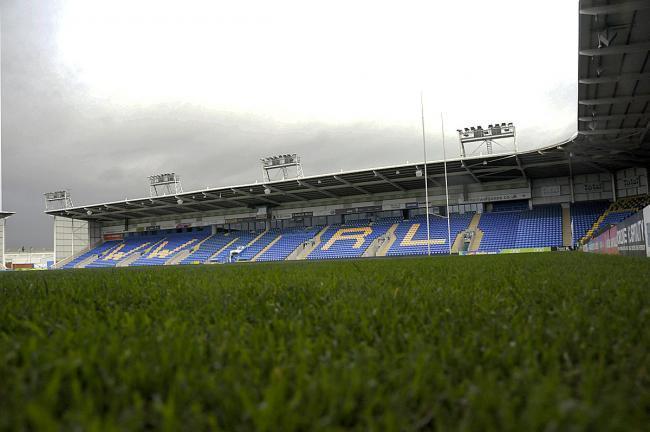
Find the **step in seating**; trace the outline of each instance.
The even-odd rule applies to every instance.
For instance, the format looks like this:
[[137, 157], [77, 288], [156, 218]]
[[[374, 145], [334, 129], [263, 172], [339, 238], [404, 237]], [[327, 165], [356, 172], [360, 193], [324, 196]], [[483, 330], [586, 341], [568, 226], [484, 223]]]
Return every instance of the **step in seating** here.
[[304, 243], [315, 237], [322, 228], [323, 227], [317, 226], [318, 227], [302, 228], [298, 228], [283, 230], [278, 234], [281, 235], [280, 240], [273, 245], [261, 255], [257, 257], [256, 262], [267, 261], [279, 261], [284, 260], [297, 248]]
[[261, 233], [249, 232], [231, 232], [229, 238], [229, 242], [226, 243], [227, 247], [223, 248], [218, 254], [210, 258], [209, 262], [214, 263], [225, 263], [230, 262], [230, 252], [236, 250], [240, 248], [245, 248], [251, 241], [257, 237]]
[[274, 229], [275, 230], [270, 230], [264, 233], [252, 244], [245, 248], [237, 257], [237, 261], [250, 261], [261, 251], [268, 245], [276, 238], [280, 235], [280, 230]]
[[192, 252], [187, 257], [182, 260], [179, 264], [183, 265], [188, 264], [201, 264], [205, 263], [218, 251], [224, 247], [235, 238], [233, 235], [222, 233], [218, 233], [211, 236], [201, 243], [191, 248]]
[[598, 219], [608, 208], [610, 204], [606, 201], [590, 201], [588, 202], [581, 202], [572, 204], [570, 209], [571, 211], [571, 218], [573, 230], [573, 244], [576, 245], [587, 233], [592, 227]]

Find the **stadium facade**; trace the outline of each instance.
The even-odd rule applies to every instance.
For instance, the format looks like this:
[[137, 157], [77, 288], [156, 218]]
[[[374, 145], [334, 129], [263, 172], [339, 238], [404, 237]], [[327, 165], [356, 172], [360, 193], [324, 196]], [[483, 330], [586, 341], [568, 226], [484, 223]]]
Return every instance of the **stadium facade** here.
[[[54, 248], [57, 267], [105, 267], [135, 265], [161, 265], [215, 262], [337, 258], [408, 255], [428, 253], [485, 253], [572, 247], [607, 226], [621, 222], [648, 205], [649, 126], [650, 74], [647, 70], [650, 41], [649, 26], [640, 24], [650, 22], [648, 2], [630, 1], [611, 4], [593, 1], [580, 4], [578, 103], [577, 134], [569, 140], [533, 151], [483, 155], [426, 163], [417, 163], [216, 188], [89, 205], [70, 206], [46, 212], [54, 218]], [[429, 184], [429, 213], [425, 207], [424, 171]], [[449, 186], [449, 208], [446, 207], [445, 167]]]

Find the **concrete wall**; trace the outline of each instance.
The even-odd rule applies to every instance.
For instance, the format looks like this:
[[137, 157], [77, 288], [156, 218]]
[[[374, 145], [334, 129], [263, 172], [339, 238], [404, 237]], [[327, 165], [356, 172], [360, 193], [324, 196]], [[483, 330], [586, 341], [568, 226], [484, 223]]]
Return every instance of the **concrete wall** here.
[[648, 193], [648, 180], [646, 168], [628, 168], [630, 169], [621, 170], [616, 173], [616, 186], [617, 198], [620, 198]]
[[536, 179], [532, 181], [532, 197], [533, 205], [565, 203], [571, 202], [571, 187], [569, 177], [557, 177], [559, 178]]
[[90, 238], [89, 233], [89, 227], [88, 222], [76, 219], [72, 219], [60, 217], [54, 217], [54, 257], [56, 262], [69, 257], [79, 252], [88, 247]]

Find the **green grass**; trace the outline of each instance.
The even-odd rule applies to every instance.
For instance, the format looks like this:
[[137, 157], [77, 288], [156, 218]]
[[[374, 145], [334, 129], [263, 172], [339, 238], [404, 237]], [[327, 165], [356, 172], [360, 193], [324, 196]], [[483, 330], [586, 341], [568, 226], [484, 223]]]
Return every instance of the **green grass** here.
[[643, 430], [650, 424], [650, 260], [551, 252], [544, 254], [218, 266], [113, 269], [0, 274], [0, 430], [121, 430], [130, 429], [260, 431], [323, 430]]

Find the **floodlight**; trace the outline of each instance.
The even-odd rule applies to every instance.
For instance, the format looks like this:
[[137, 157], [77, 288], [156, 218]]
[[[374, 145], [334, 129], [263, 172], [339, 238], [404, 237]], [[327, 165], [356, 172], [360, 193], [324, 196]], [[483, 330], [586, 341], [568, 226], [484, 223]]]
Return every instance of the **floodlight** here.
[[183, 200], [179, 198], [177, 201], [178, 206], [179, 205], [181, 205], [185, 202]]
[[423, 171], [418, 166], [415, 172], [416, 177], [422, 177], [423, 175]]
[[400, 173], [400, 171], [398, 170], [396, 170], [396, 175], [399, 175]]
[[270, 189], [267, 187], [265, 187], [264, 190], [264, 194], [268, 195], [271, 194], [271, 189]]
[[92, 210], [87, 210], [87, 212], [86, 212], [88, 216], [92, 215], [93, 214]]

